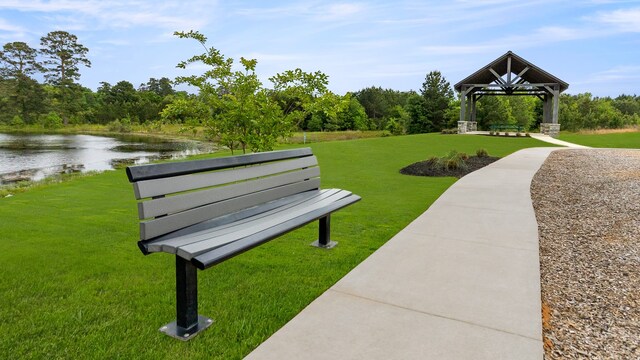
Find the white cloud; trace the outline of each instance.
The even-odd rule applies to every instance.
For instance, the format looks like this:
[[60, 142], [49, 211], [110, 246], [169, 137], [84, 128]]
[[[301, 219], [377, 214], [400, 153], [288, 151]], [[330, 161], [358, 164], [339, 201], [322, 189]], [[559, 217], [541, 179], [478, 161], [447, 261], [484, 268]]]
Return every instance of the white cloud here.
[[351, 19], [356, 15], [366, 11], [366, 6], [361, 3], [346, 3], [326, 3], [318, 4], [308, 3], [296, 4], [287, 6], [256, 8], [244, 8], [236, 10], [236, 14], [243, 16], [267, 19], [297, 17], [303, 17], [307, 19], [325, 21], [330, 21], [346, 19]]
[[615, 81], [637, 81], [637, 79], [640, 79], [640, 65], [620, 65], [607, 70], [595, 73], [591, 75], [588, 79], [588, 83], [595, 83]]
[[12, 24], [1, 18], [0, 19], [0, 31], [10, 32], [17, 33], [21, 33], [26, 31], [26, 29], [20, 26]]
[[608, 12], [603, 12], [596, 16], [596, 21], [613, 26], [616, 29], [623, 32], [640, 32], [640, 7], [635, 8], [625, 9], [620, 9]]
[[2, 9], [33, 13], [42, 13], [47, 18], [56, 19], [60, 22], [59, 26], [72, 30], [94, 30], [98, 28], [127, 28], [141, 26], [154, 28], [187, 29], [197, 29], [205, 25], [212, 16], [216, 8], [216, 2], [201, 0], [187, 3], [175, 2], [135, 1], [54, 0], [50, 1], [6, 0], [0, 3], [0, 10]]

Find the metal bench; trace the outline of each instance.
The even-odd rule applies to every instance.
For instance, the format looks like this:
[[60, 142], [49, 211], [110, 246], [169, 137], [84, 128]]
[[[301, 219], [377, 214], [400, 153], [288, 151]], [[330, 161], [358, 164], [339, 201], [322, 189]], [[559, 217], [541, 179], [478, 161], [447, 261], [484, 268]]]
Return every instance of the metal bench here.
[[145, 254], [162, 251], [176, 256], [176, 296], [177, 320], [159, 329], [168, 335], [186, 341], [211, 325], [212, 320], [197, 314], [197, 269], [203, 270], [311, 222], [319, 219], [319, 239], [312, 244], [324, 248], [332, 248], [335, 244], [330, 238], [330, 214], [360, 200], [359, 196], [340, 189], [320, 189], [320, 168], [310, 148], [209, 159], [133, 166], [126, 169], [129, 181], [133, 183], [135, 198], [139, 200], [140, 235], [139, 248]]
[[491, 125], [490, 126], [490, 130], [493, 131], [501, 131], [510, 130], [514, 131], [521, 132], [525, 129], [522, 125], [514, 124], [493, 124]]

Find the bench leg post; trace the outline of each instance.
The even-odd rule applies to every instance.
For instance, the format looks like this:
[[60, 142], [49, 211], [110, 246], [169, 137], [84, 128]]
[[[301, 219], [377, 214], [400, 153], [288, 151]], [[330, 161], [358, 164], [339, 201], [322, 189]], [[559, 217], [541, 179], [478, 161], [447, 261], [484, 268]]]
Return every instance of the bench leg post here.
[[176, 255], [176, 321], [161, 327], [160, 331], [168, 335], [181, 340], [186, 341], [194, 337], [195, 335], [204, 330], [212, 324], [214, 320], [198, 315], [197, 292], [197, 269], [191, 262]]
[[322, 248], [329, 249], [335, 247], [338, 243], [330, 240], [330, 215], [328, 215], [319, 219], [319, 239], [310, 245]]

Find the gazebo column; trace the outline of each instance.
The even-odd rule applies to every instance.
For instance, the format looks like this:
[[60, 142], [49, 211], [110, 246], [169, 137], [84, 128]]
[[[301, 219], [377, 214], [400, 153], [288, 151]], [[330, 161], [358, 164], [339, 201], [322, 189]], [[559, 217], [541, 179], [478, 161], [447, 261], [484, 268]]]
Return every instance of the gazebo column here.
[[466, 113], [466, 86], [462, 86], [460, 94], [460, 117], [458, 123], [458, 134], [463, 134], [467, 132]]
[[554, 85], [553, 88], [545, 86], [547, 93], [544, 98], [543, 115], [543, 122], [539, 131], [543, 134], [555, 137], [559, 136], [560, 126], [558, 122], [559, 110], [559, 101], [560, 93], [558, 85]]
[[460, 98], [461, 102], [460, 107], [460, 118], [458, 122], [458, 134], [463, 134], [469, 131], [475, 131], [469, 129], [468, 125], [467, 116], [471, 113], [472, 105], [472, 97], [470, 93], [473, 89], [473, 86], [468, 87], [466, 86], [461, 86]]
[[470, 120], [467, 125], [467, 130], [470, 131], [477, 131], [477, 127], [476, 112], [477, 106], [476, 108], [478, 98], [477, 98], [476, 94], [472, 94], [471, 96], [470, 115]]

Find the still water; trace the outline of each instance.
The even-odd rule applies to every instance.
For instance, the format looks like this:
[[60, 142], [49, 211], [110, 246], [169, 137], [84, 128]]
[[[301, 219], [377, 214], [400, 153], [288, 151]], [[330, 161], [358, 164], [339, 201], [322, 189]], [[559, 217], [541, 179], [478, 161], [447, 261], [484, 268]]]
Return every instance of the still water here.
[[178, 158], [200, 153], [212, 151], [206, 145], [196, 142], [182, 142], [146, 137], [125, 137], [117, 138], [88, 135], [39, 135], [4, 134], [0, 133], [0, 185], [25, 180], [40, 180], [47, 176], [55, 174], [75, 172], [100, 171], [112, 169], [119, 164], [138, 164], [161, 158]]

